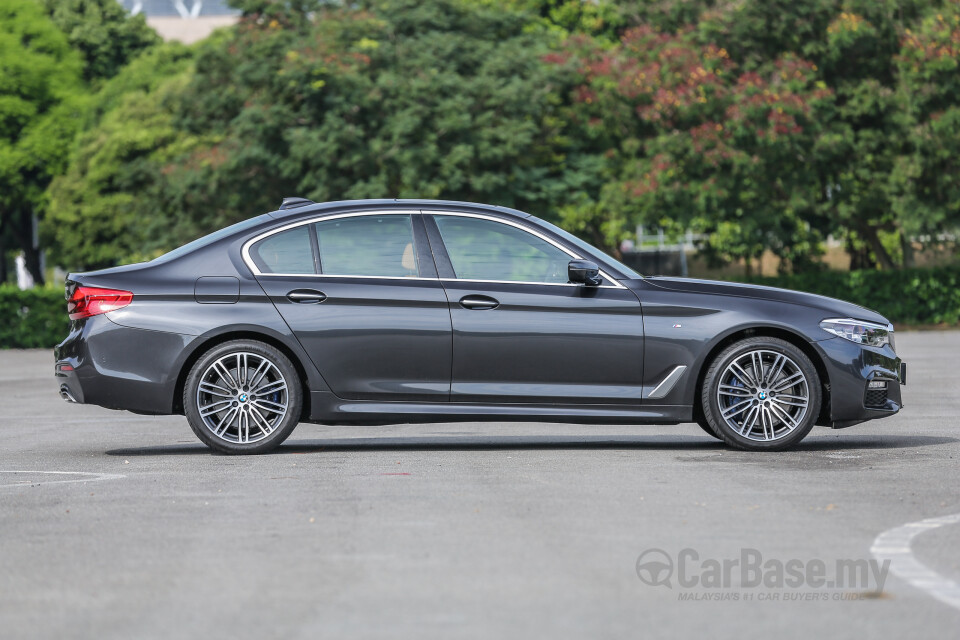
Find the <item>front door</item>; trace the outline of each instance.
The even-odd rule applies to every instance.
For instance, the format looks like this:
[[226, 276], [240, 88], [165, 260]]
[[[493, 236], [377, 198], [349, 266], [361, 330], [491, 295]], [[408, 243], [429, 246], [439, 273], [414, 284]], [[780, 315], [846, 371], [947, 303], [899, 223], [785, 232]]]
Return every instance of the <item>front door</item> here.
[[408, 212], [370, 212], [359, 214], [343, 214], [310, 221], [276, 232], [252, 244], [247, 252], [259, 271], [257, 278], [334, 393], [344, 399], [448, 401], [451, 363], [451, 326], [445, 293], [435, 273], [419, 214]]
[[641, 305], [634, 294], [607, 277], [599, 288], [567, 283], [567, 264], [576, 255], [535, 230], [516, 221], [475, 214], [425, 214], [429, 236], [449, 303], [453, 332], [453, 360], [451, 402], [637, 404], [641, 403], [643, 363], [643, 329]]

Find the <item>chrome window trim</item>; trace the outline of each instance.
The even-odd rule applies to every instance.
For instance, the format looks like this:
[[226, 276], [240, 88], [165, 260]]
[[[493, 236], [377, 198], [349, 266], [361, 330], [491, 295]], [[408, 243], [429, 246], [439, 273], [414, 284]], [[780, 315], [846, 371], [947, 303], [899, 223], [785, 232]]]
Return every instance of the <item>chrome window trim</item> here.
[[296, 274], [274, 273], [257, 273], [258, 277], [312, 278], [346, 278], [369, 279], [381, 280], [385, 279], [390, 280], [413, 281], [438, 281], [438, 278], [433, 278], [414, 276], [382, 276], [360, 275], [326, 274]]
[[419, 214], [419, 210], [388, 209], [384, 210], [353, 212], [316, 217], [292, 223], [264, 232], [245, 242], [241, 249], [241, 256], [245, 264], [255, 276], [292, 277], [304, 277], [313, 278], [332, 277], [412, 280], [437, 280], [437, 278], [390, 276], [376, 276], [333, 274], [299, 274], [265, 273], [261, 272], [252, 259], [249, 252], [252, 245], [270, 236], [301, 226], [323, 221], [343, 218], [373, 215], [407, 215], [411, 216]]
[[[427, 278], [418, 276], [414, 277], [331, 274], [301, 274], [267, 273], [261, 272], [252, 259], [249, 252], [252, 245], [270, 236], [301, 226], [335, 219], [364, 216], [397, 215], [444, 215], [484, 219], [515, 227], [545, 241], [565, 253], [573, 259], [583, 259], [580, 255], [539, 232], [516, 222], [496, 216], [450, 211], [428, 211], [401, 209], [352, 212], [316, 217], [288, 224], [262, 233], [246, 241], [241, 248], [241, 257], [246, 265], [256, 277], [335, 278], [379, 279], [413, 281], [446, 281], [463, 283], [468, 282], [492, 284], [511, 284], [578, 287], [584, 285], [573, 283], [557, 283], [497, 280], [478, 280], [454, 278]], [[596, 288], [626, 289], [623, 285], [602, 270], [599, 274], [611, 285], [602, 285]]]
[[[582, 257], [556, 241], [529, 227], [513, 221], [495, 216], [480, 214], [446, 211], [441, 210], [437, 211], [422, 211], [426, 215], [441, 215], [484, 219], [512, 226], [533, 235], [550, 244], [574, 259], [582, 259]], [[573, 283], [559, 283], [489, 280], [479, 280], [455, 278], [447, 278], [443, 280], [449, 280], [457, 282], [471, 282], [505, 284], [530, 284], [554, 286], [568, 286], [577, 287], [585, 285]], [[614, 286], [602, 285], [596, 288], [626, 288], [613, 278], [600, 269], [600, 275]]]
[[[440, 281], [454, 283], [472, 283], [495, 284], [512, 284], [527, 285], [550, 286], [576, 287], [585, 285], [573, 283], [554, 283], [531, 281], [517, 281], [495, 280], [469, 279], [451, 278], [440, 278]], [[617, 288], [615, 287], [602, 285], [594, 288]]]

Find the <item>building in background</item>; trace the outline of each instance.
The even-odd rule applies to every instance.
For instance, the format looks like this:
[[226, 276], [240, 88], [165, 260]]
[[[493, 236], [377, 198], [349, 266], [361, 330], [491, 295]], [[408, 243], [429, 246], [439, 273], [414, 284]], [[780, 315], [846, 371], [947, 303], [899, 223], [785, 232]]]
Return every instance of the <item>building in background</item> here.
[[133, 14], [144, 14], [148, 24], [152, 27], [166, 40], [177, 40], [188, 44], [206, 37], [216, 28], [233, 24], [239, 16], [239, 12], [229, 6], [225, 0], [120, 0], [122, 5]]

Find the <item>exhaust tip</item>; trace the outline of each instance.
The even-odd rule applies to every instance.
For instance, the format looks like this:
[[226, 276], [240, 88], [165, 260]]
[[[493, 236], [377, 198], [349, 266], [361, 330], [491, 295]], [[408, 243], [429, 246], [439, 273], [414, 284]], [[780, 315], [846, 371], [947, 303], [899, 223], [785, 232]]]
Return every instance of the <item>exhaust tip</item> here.
[[62, 399], [70, 403], [77, 403], [77, 401], [66, 384], [61, 384], [59, 392]]

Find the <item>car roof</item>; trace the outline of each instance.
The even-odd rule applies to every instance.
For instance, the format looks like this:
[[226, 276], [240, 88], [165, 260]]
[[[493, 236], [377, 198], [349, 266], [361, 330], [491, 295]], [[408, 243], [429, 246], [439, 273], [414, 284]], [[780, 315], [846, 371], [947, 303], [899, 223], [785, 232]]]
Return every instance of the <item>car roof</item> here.
[[[279, 220], [284, 220], [326, 213], [336, 213], [344, 211], [361, 211], [370, 209], [395, 208], [408, 208], [422, 210], [482, 211], [488, 213], [499, 213], [509, 217], [524, 219], [531, 217], [531, 214], [503, 206], [469, 202], [420, 199], [396, 199], [349, 200], [319, 203], [309, 203], [301, 204], [299, 199], [294, 207], [268, 212], [269, 217]], [[284, 202], [294, 199], [288, 198]]]

